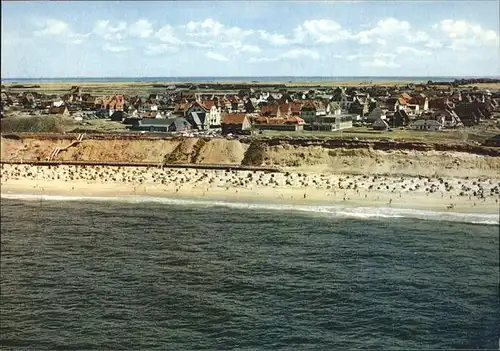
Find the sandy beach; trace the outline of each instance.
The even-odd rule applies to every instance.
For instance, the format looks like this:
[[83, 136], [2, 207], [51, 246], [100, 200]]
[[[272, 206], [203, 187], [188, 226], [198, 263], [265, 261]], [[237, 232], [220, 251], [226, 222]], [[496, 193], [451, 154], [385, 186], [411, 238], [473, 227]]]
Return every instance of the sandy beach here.
[[297, 172], [269, 173], [258, 171], [240, 171], [123, 167], [79, 166], [40, 166], [3, 164], [1, 168], [1, 194], [61, 195], [76, 196], [125, 196], [129, 195], [233, 201], [244, 201], [289, 204], [306, 204], [310, 205], [341, 204], [347, 206], [391, 207], [433, 211], [496, 214], [499, 210], [499, 199], [500, 179], [462, 178], [442, 178], [366, 175], [343, 175], [328, 173], [301, 173]]

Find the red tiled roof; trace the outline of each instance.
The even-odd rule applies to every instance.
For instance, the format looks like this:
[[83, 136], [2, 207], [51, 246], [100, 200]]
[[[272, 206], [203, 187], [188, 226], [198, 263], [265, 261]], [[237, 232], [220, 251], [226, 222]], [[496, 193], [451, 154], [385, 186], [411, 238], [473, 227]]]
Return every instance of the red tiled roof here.
[[399, 96], [398, 101], [401, 105], [407, 105], [407, 101], [402, 97], [400, 97]]
[[297, 124], [302, 125], [300, 124], [305, 124], [305, 122], [302, 118], [294, 116], [292, 117], [290, 117], [286, 118], [284, 123], [289, 124]]
[[206, 101], [202, 101], [201, 105], [207, 109], [208, 110], [209, 110], [214, 106], [218, 107], [217, 106], [216, 102], [212, 100], [204, 100]]
[[261, 108], [261, 114], [277, 115], [278, 110], [279, 106], [277, 105], [266, 105]]
[[294, 102], [290, 103], [291, 111], [291, 112], [296, 114], [300, 113], [300, 111], [302, 107], [303, 106], [299, 103]]
[[158, 112], [156, 111], [150, 111], [152, 112], [148, 112], [144, 113], [142, 117], [145, 118], [156, 118]]
[[244, 121], [247, 115], [243, 114], [231, 113], [233, 114], [227, 114], [224, 118], [222, 123], [225, 124], [243, 124]]
[[411, 96], [405, 92], [401, 94], [401, 97], [406, 100], [410, 100], [411, 98]]

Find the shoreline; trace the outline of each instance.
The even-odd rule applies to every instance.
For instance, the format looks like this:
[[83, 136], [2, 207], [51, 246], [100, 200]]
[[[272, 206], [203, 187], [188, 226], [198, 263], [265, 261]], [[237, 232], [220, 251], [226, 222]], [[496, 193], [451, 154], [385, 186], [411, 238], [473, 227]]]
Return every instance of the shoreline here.
[[[394, 177], [286, 172], [273, 174], [257, 171], [177, 169], [149, 169], [129, 167], [60, 166], [1, 165], [1, 197], [26, 196], [103, 197], [110, 198], [136, 197], [208, 202], [214, 201], [278, 205], [283, 206], [313, 206], [352, 208], [369, 208], [381, 211], [409, 210], [443, 213], [485, 215], [498, 215], [500, 179], [471, 179], [467, 180], [455, 178]], [[475, 188], [482, 189], [480, 194]]]
[[119, 194], [111, 192], [95, 193], [91, 195], [78, 194], [73, 191], [53, 192], [32, 192], [23, 190], [13, 193], [9, 190], [0, 194], [0, 199], [27, 201], [52, 201], [72, 201], [138, 203], [212, 207], [226, 207], [243, 210], [278, 211], [309, 213], [311, 215], [321, 215], [333, 218], [374, 219], [407, 218], [412, 219], [445, 221], [487, 225], [499, 225], [498, 215], [494, 212], [489, 213], [471, 212], [440, 211], [436, 208], [416, 209], [412, 206], [402, 207], [386, 207], [382, 204], [376, 205], [350, 203], [346, 204], [336, 203], [318, 203], [310, 201], [289, 201], [281, 202], [267, 198], [226, 197], [222, 198], [213, 196], [197, 197], [174, 194], [157, 194], [153, 193], [133, 194]]

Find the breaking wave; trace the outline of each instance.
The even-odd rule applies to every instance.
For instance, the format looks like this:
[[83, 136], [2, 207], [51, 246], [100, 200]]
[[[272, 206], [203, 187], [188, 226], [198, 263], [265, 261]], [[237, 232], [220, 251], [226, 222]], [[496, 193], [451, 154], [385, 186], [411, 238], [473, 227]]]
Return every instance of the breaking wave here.
[[361, 207], [337, 205], [310, 205], [242, 202], [192, 199], [180, 199], [164, 197], [140, 196], [100, 197], [74, 196], [41, 195], [21, 194], [5, 194], [1, 193], [1, 198], [8, 199], [31, 201], [109, 201], [135, 203], [157, 203], [171, 205], [198, 206], [203, 207], [226, 207], [240, 209], [260, 210], [293, 211], [313, 213], [324, 216], [367, 219], [411, 218], [425, 220], [447, 221], [489, 225], [499, 225], [499, 215], [495, 214], [444, 212], [384, 207]]

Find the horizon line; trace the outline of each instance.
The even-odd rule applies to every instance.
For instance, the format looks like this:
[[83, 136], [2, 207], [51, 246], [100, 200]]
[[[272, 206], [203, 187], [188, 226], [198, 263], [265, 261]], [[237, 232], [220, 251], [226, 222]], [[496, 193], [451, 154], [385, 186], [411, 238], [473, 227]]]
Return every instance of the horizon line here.
[[163, 79], [170, 78], [211, 78], [209, 79], [218, 78], [266, 78], [462, 78], [500, 78], [500, 76], [492, 75], [445, 75], [441, 76], [437, 75], [411, 75], [407, 76], [403, 75], [393, 75], [389, 76], [377, 75], [363, 76], [359, 75], [345, 76], [332, 76], [328, 75], [322, 76], [308, 76], [304, 75], [292, 76], [274, 76], [270, 75], [254, 76], [185, 76], [182, 75], [178, 76], [78, 76], [56, 77], [1, 77], [0, 80], [16, 80], [14, 79], [24, 80], [29, 79], [33, 80], [40, 79], [123, 79], [127, 78], [134, 79], [152, 79], [159, 78]]

